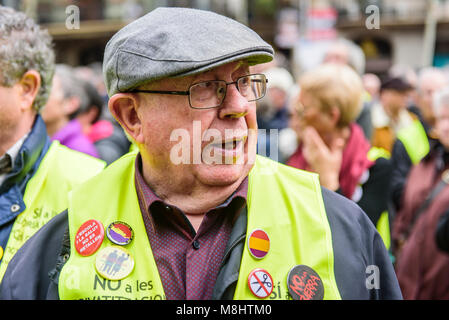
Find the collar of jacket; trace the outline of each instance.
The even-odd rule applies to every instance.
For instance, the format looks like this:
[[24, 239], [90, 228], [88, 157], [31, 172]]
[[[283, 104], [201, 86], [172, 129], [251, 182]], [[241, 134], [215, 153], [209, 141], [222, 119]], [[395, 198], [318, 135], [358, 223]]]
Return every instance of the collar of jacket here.
[[222, 299], [227, 300], [232, 300], [234, 296], [236, 286], [238, 279], [241, 260], [245, 243], [247, 224], [247, 207], [245, 203], [234, 225], [226, 247], [225, 252], [213, 291], [212, 298], [214, 300]]
[[50, 140], [47, 133], [45, 124], [40, 115], [37, 115], [31, 130], [20, 149], [18, 154], [14, 162], [12, 171], [8, 175], [2, 186], [2, 189], [6, 188], [7, 189], [12, 185], [22, 182], [28, 174], [33, 174], [42, 159], [42, 157], [48, 149], [50, 144]]

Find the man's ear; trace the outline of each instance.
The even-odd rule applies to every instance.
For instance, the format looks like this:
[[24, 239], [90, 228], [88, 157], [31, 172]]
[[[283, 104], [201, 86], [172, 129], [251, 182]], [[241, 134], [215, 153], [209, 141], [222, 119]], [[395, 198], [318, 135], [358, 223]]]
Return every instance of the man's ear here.
[[41, 78], [39, 73], [35, 70], [28, 70], [16, 84], [20, 89], [20, 107], [24, 110], [31, 109], [34, 101], [37, 95], [41, 85]]
[[143, 135], [142, 124], [137, 111], [139, 107], [139, 103], [134, 94], [130, 93], [117, 93], [110, 98], [108, 104], [109, 109], [111, 113], [133, 140], [139, 144], [141, 144], [144, 142]]

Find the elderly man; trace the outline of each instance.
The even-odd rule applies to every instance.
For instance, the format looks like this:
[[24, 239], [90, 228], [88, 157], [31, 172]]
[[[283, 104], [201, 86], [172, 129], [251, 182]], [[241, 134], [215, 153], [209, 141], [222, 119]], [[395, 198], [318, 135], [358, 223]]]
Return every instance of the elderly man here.
[[[104, 166], [103, 162], [68, 149], [55, 142], [51, 143], [46, 131], [45, 125], [39, 114], [49, 95], [54, 69], [54, 54], [51, 47], [51, 39], [47, 32], [41, 29], [27, 16], [12, 9], [0, 6], [0, 178], [0, 280], [3, 275], [10, 260], [21, 246], [44, 224], [67, 206], [67, 198], [65, 194], [74, 187], [102, 170]], [[47, 240], [52, 241], [51, 235]]]
[[[364, 212], [353, 203], [326, 189], [320, 188], [317, 176], [256, 156], [256, 101], [266, 93], [265, 75], [251, 73], [251, 66], [272, 60], [273, 49], [254, 32], [238, 22], [211, 12], [184, 8], [158, 8], [123, 28], [111, 38], [105, 50], [104, 73], [110, 99], [110, 110], [139, 148], [139, 152], [125, 155], [73, 193], [68, 210], [49, 223], [15, 258], [1, 287], [1, 297], [5, 299], [37, 298], [60, 299], [278, 299], [402, 298], [394, 272], [383, 242]], [[53, 269], [37, 268], [24, 262], [38, 257], [43, 261], [58, 259]], [[44, 239], [48, 233], [61, 234], [59, 244], [47, 244]], [[43, 296], [37, 293], [36, 287], [45, 287], [49, 290]]]

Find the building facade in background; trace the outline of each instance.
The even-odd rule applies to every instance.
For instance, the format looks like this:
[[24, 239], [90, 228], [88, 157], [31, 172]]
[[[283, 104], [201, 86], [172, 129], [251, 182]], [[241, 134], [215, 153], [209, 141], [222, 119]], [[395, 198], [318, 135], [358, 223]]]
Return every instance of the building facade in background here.
[[[48, 28], [54, 39], [57, 61], [74, 65], [84, 65], [97, 61], [101, 61], [106, 43], [115, 32], [131, 21], [159, 6], [176, 6], [197, 8], [214, 11], [231, 17], [250, 26], [288, 58], [293, 61], [291, 67], [296, 74], [317, 63], [322, 57], [318, 54], [329, 42], [338, 37], [344, 37], [353, 41], [361, 47], [366, 56], [365, 71], [380, 74], [384, 73], [394, 64], [404, 64], [417, 69], [425, 65], [445, 66], [449, 61], [449, 42], [445, 41], [449, 35], [449, 0], [225, 0], [29, 0], [0, 0], [1, 5], [11, 6], [26, 12], [41, 24]], [[80, 28], [67, 28], [66, 21], [74, 13], [66, 9], [75, 6], [79, 9]], [[373, 15], [379, 13], [377, 28], [372, 29]], [[367, 20], [372, 28], [367, 27]]]

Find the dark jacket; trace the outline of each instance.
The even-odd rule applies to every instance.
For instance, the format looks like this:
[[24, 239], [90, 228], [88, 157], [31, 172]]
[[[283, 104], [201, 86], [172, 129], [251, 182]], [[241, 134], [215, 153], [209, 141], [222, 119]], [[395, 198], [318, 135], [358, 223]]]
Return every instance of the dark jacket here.
[[[394, 217], [396, 211], [400, 209], [404, 188], [408, 176], [412, 166], [412, 161], [403, 143], [398, 139], [396, 139], [393, 145], [391, 160], [392, 168], [390, 187], [390, 198], [392, 205], [390, 212]], [[429, 125], [424, 120], [419, 110], [416, 106], [409, 107], [409, 111], [416, 115], [420, 121], [426, 133], [429, 140], [430, 148], [434, 147], [439, 142], [431, 137], [431, 130]]]
[[441, 217], [438, 223], [435, 236], [436, 240], [436, 243], [439, 249], [446, 252], [447, 253], [449, 253], [449, 210], [447, 210]]
[[[388, 254], [381, 238], [366, 215], [356, 204], [337, 194], [326, 189], [322, 189], [324, 203], [331, 229], [334, 254], [334, 268], [336, 280], [342, 299], [398, 299], [402, 298], [396, 277]], [[58, 280], [60, 271], [70, 255], [70, 242], [68, 236], [68, 229], [67, 210], [54, 218], [21, 248], [10, 263], [0, 287], [0, 299], [58, 299]], [[213, 295], [213, 299], [232, 299], [237, 282], [241, 258], [245, 243], [247, 220], [246, 210], [242, 211], [234, 225], [216, 282]], [[378, 283], [373, 283], [373, 286], [367, 286], [373, 274], [373, 266], [378, 268]]]

